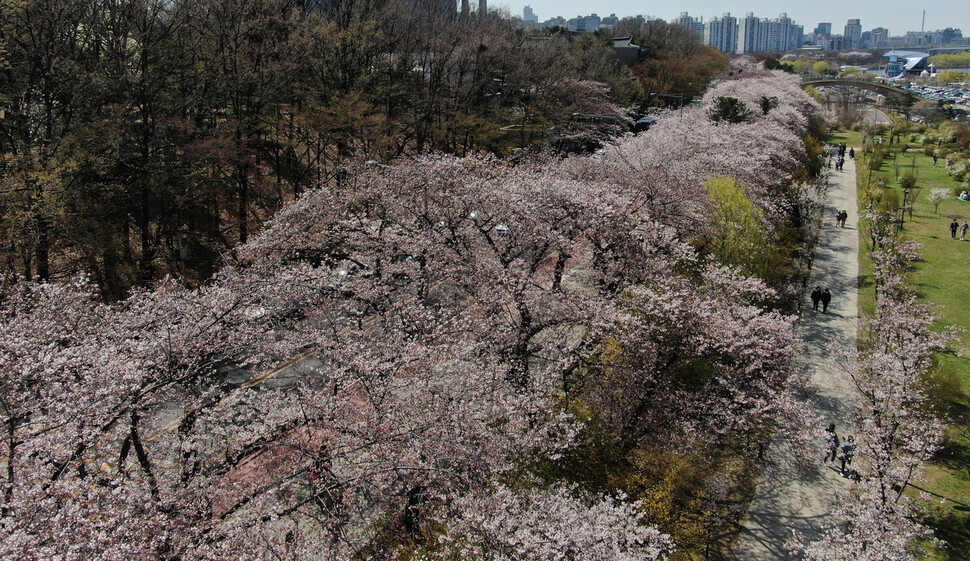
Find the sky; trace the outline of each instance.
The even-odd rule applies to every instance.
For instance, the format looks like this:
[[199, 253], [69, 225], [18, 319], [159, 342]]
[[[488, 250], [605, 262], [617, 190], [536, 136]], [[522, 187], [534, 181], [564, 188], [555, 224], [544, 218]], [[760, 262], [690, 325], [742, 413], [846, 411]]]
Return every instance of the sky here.
[[595, 13], [601, 17], [614, 13], [619, 17], [639, 15], [652, 16], [668, 21], [677, 17], [685, 11], [694, 17], [703, 16], [705, 22], [728, 11], [735, 17], [743, 17], [748, 11], [761, 18], [775, 18], [783, 11], [809, 33], [821, 22], [831, 22], [833, 34], [842, 34], [847, 19], [860, 19], [864, 32], [879, 27], [887, 28], [892, 36], [902, 35], [909, 31], [919, 31], [921, 27], [922, 11], [926, 10], [925, 30], [930, 31], [950, 27], [962, 29], [964, 37], [970, 36], [970, 0], [925, 0], [921, 3], [903, 0], [795, 0], [789, 3], [769, 0], [681, 0], [677, 2], [648, 2], [628, 0], [488, 0], [489, 8], [505, 7], [511, 14], [521, 16], [524, 5], [530, 5], [541, 22], [556, 16], [570, 18]]

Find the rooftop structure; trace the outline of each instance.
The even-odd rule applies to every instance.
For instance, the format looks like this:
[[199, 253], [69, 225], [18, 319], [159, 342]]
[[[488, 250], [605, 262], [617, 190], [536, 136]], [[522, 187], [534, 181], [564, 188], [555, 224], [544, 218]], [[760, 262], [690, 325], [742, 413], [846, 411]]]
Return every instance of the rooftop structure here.
[[930, 55], [924, 52], [897, 50], [893, 49], [885, 54], [883, 58], [888, 58], [886, 69], [886, 75], [889, 77], [900, 77], [909, 74], [917, 74], [928, 68], [927, 60]]

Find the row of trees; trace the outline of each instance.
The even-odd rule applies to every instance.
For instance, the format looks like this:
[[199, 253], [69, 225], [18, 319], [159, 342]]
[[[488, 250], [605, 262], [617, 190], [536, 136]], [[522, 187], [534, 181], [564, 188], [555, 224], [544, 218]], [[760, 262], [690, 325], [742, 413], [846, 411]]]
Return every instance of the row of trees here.
[[[756, 277], [781, 255], [792, 256], [791, 232], [810, 227], [818, 192], [790, 185], [816, 159], [803, 141], [816, 107], [788, 76], [745, 67], [710, 95], [737, 98], [750, 107], [745, 121], [713, 123], [707, 110], [689, 108], [643, 135], [619, 140], [603, 157], [554, 158], [538, 155], [511, 164], [491, 156], [410, 158], [388, 167], [350, 168], [338, 187], [306, 190], [230, 256], [233, 260], [200, 289], [170, 282], [111, 304], [101, 303], [90, 283], [18, 284], [3, 289], [0, 361], [4, 461], [0, 487], [1, 557], [443, 559], [474, 556], [485, 558], [659, 559], [694, 555], [716, 546], [720, 527], [737, 517], [738, 463], [753, 457], [777, 426], [811, 427], [793, 398], [790, 363], [796, 348], [791, 318], [776, 309], [793, 296], [794, 276], [775, 272], [770, 287]], [[269, 382], [280, 371], [269, 371], [240, 385], [225, 383], [241, 370], [255, 373], [286, 358], [311, 356], [288, 382]], [[744, 223], [727, 230], [729, 208], [744, 212]], [[752, 257], [752, 242], [768, 246]]]
[[[207, 279], [218, 266], [220, 255], [242, 242], [283, 203], [311, 186], [341, 182], [349, 159], [388, 161], [403, 156], [437, 150], [462, 155], [483, 150], [501, 154], [562, 138], [564, 148], [589, 147], [574, 138], [604, 138], [617, 132], [608, 122], [576, 122], [573, 113], [615, 116], [625, 123], [625, 107], [657, 104], [650, 92], [695, 92], [725, 65], [692, 35], [669, 36], [678, 28], [644, 23], [641, 38], [655, 31], [650, 56], [677, 70], [671, 77], [658, 78], [643, 65], [635, 70], [616, 64], [608, 37], [525, 34], [493, 16], [456, 18], [421, 2], [294, 2], [290, 0], [200, 1], [31, 0], [4, 3], [0, 15], [0, 234], [3, 240], [0, 265], [5, 281], [64, 278], [86, 270], [108, 298], [121, 298], [129, 288], [173, 273], [195, 281]], [[700, 51], [705, 64], [687, 65]]]
[[[906, 279], [920, 255], [921, 243], [905, 239], [901, 224], [906, 211], [912, 213], [919, 190], [913, 174], [901, 174], [899, 189], [906, 188], [908, 198], [903, 202], [880, 180], [872, 177], [885, 155], [886, 146], [874, 140], [885, 131], [878, 128], [863, 129], [863, 148], [857, 152], [861, 203], [865, 206], [860, 223], [865, 234], [874, 275], [875, 310], [864, 323], [858, 351], [851, 349], [852, 359], [841, 374], [855, 391], [857, 403], [853, 421], [858, 449], [849, 471], [853, 486], [838, 493], [839, 508], [816, 536], [800, 536], [791, 546], [810, 560], [882, 559], [907, 560], [926, 558], [925, 546], [939, 543], [925, 521], [925, 496], [917, 485], [923, 481], [926, 464], [939, 449], [946, 429], [929, 392], [935, 354], [945, 350], [956, 334], [953, 329], [934, 326], [937, 317], [928, 305], [919, 303], [918, 293]], [[906, 136], [905, 130], [893, 128], [891, 136]], [[953, 198], [952, 190], [943, 189], [945, 198]]]
[[867, 339], [863, 342], [856, 367], [845, 373], [857, 392], [859, 399], [856, 417], [858, 454], [852, 466], [857, 482], [849, 491], [841, 493], [835, 521], [825, 527], [819, 536], [803, 547], [806, 558], [816, 560], [884, 559], [907, 560], [925, 558], [923, 544], [932, 543], [932, 532], [923, 521], [923, 508], [914, 484], [922, 481], [926, 463], [940, 447], [945, 427], [934, 411], [926, 388], [935, 353], [944, 350], [954, 335], [952, 331], [934, 331], [935, 317], [926, 305], [918, 303], [915, 291], [906, 284], [905, 275], [918, 255], [919, 244], [888, 237], [872, 252], [876, 289], [876, 313], [866, 324]]

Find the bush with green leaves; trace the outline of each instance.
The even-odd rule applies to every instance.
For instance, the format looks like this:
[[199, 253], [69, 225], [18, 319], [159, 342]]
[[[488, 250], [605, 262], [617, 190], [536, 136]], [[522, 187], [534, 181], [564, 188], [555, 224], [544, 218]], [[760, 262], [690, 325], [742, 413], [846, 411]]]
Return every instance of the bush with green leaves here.
[[737, 98], [728, 96], [721, 96], [714, 99], [709, 114], [712, 121], [719, 124], [724, 122], [736, 124], [748, 121], [752, 118], [753, 113], [746, 105], [743, 101]]

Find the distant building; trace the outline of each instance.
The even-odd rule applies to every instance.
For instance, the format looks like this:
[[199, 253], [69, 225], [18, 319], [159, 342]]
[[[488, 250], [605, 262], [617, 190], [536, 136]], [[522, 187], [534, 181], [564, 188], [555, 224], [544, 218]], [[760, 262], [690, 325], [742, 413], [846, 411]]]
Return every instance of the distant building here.
[[545, 28], [552, 27], [556, 26], [566, 28], [567, 21], [562, 16], [557, 16], [545, 21], [540, 24], [540, 28]]
[[721, 18], [715, 17], [709, 20], [705, 26], [704, 35], [704, 43], [716, 49], [726, 53], [732, 53], [736, 52], [737, 46], [737, 28], [738, 30], [737, 18], [731, 16], [730, 13], [724, 13]]
[[671, 24], [678, 24], [693, 30], [703, 37], [705, 33], [705, 25], [702, 17], [698, 19], [688, 15], [688, 12], [681, 12], [680, 17], [670, 21]]
[[863, 41], [866, 48], [886, 48], [890, 46], [890, 33], [888, 29], [879, 27], [874, 29], [869, 32], [868, 41], [864, 36]]
[[745, 17], [739, 20], [738, 24], [737, 47], [736, 52], [739, 54], [768, 51], [769, 21], [754, 16], [752, 12], [748, 12]]
[[903, 44], [910, 46], [937, 46], [965, 44], [961, 30], [952, 28], [945, 28], [947, 29], [924, 32], [907, 32], [903, 40]]
[[861, 45], [862, 27], [859, 19], [849, 19], [844, 29], [843, 42], [844, 40], [844, 49], [850, 49], [859, 48]]
[[962, 43], [963, 41], [962, 31], [960, 29], [946, 28], [947, 29], [934, 31], [934, 34], [937, 39], [937, 45], [941, 46], [949, 44]]
[[841, 35], [833, 35], [822, 39], [819, 43], [822, 51], [841, 51], [849, 48]]
[[424, 17], [437, 21], [443, 20], [446, 21], [454, 21], [457, 16], [455, 0], [410, 0], [409, 8], [416, 14], [420, 14]]
[[886, 68], [886, 75], [890, 77], [918, 74], [929, 68], [927, 60], [930, 54], [923, 52], [896, 50], [894, 49], [882, 56], [887, 59]]
[[569, 31], [595, 31], [600, 27], [601, 19], [597, 14], [594, 13], [587, 16], [579, 16], [567, 20], [566, 26]]
[[832, 33], [832, 24], [825, 22], [820, 22], [816, 28], [814, 29], [813, 33], [817, 39], [826, 38], [831, 37]]
[[792, 19], [787, 17], [787, 13], [780, 13], [778, 18], [771, 20], [769, 27], [769, 50], [784, 52], [795, 50], [801, 47], [804, 40], [803, 26], [796, 24]]
[[619, 20], [615, 13], [611, 13], [610, 16], [604, 17], [601, 20], [600, 27], [604, 27], [611, 28], [617, 24]]
[[523, 21], [530, 22], [538, 23], [539, 20], [537, 15], [533, 11], [531, 7], [527, 5], [523, 9]]
[[738, 22], [737, 43], [737, 54], [771, 51], [786, 52], [800, 48], [803, 42], [804, 36], [803, 26], [795, 24], [785, 13], [781, 13], [778, 18], [771, 20], [754, 17], [753, 13], [749, 12]]

